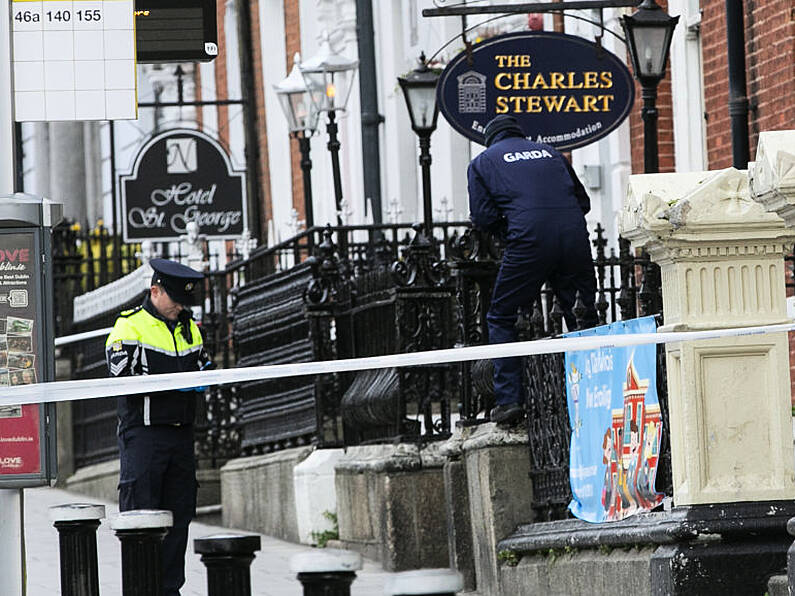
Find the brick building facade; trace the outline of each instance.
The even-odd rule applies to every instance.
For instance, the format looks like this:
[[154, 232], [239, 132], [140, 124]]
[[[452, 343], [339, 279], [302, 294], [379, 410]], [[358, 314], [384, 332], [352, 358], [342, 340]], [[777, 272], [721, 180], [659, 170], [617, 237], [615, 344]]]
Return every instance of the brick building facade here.
[[[795, 7], [791, 0], [748, 0], [743, 3], [745, 38], [745, 65], [747, 92], [749, 103], [748, 129], [751, 161], [753, 161], [759, 133], [763, 131], [789, 129], [795, 127], [795, 102], [791, 101], [795, 93]], [[700, 36], [701, 50], [701, 76], [703, 83], [703, 116], [693, 112], [686, 114], [691, 126], [701, 126], [700, 116], [704, 119], [706, 147], [705, 163], [708, 170], [732, 166], [731, 126], [729, 103], [728, 59], [726, 45], [726, 3], [722, 0], [702, 0], [700, 6], [700, 22], [689, 25], [686, 19], [681, 19], [678, 28], [692, 28]], [[661, 173], [681, 170], [681, 164], [677, 164], [674, 155], [674, 132], [671, 91], [671, 67], [658, 90], [659, 132], [659, 159]], [[642, 102], [638, 85], [636, 105], [631, 116], [632, 173], [643, 173], [643, 130], [640, 112]], [[682, 73], [673, 72], [673, 76], [682, 76]]]

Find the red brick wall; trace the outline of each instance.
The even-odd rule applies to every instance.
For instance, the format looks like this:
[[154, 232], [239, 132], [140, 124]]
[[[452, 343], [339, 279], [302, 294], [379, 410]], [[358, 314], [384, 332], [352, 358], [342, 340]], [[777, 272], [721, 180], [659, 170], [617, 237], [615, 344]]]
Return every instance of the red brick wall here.
[[[254, 123], [257, 133], [257, 140], [259, 152], [260, 187], [260, 228], [262, 232], [261, 243], [267, 242], [267, 223], [272, 217], [272, 206], [270, 180], [269, 155], [267, 140], [267, 132], [264, 87], [262, 63], [262, 53], [263, 43], [267, 48], [267, 40], [261, 40], [260, 33], [258, 0], [250, 0], [250, 33], [253, 47], [252, 64], [254, 83], [255, 108]], [[249, 176], [255, 175], [249, 171]]]
[[[193, 73], [194, 78], [195, 98], [196, 101], [202, 101], [203, 99], [201, 76], [201, 70], [198, 63], [196, 64]], [[197, 105], [196, 110], [196, 120], [200, 131], [203, 127], [203, 108]]]
[[751, 112], [750, 125], [750, 142], [753, 160], [760, 131], [790, 129], [795, 128], [795, 103], [793, 99], [795, 92], [795, 3], [791, 0], [748, 0], [746, 6], [746, 32], [748, 57], [749, 83], [748, 89], [751, 102], [756, 109]]
[[[670, 71], [669, 66], [668, 73], [658, 86], [657, 93], [656, 107], [658, 112], [658, 158], [659, 172], [673, 172], [675, 168], [672, 101]], [[635, 80], [635, 101], [629, 117], [630, 125], [632, 174], [644, 173], [644, 127], [641, 112], [643, 101], [641, 95], [642, 91], [639, 83]]]
[[[749, 120], [750, 160], [754, 159], [759, 132], [795, 127], [795, 103], [792, 99], [795, 94], [795, 6], [791, 0], [746, 0], [743, 5], [745, 31], [747, 94], [750, 103]], [[728, 108], [728, 62], [726, 46], [725, 0], [702, 0], [702, 41], [707, 137], [708, 169], [719, 169], [732, 166], [731, 123]]]
[[[669, 59], [665, 78], [658, 84], [656, 106], [658, 113], [658, 159], [660, 172], [673, 172], [675, 168], [673, 130], [673, 119], [670, 68], [670, 59]], [[639, 83], [635, 80], [635, 101], [629, 117], [630, 127], [632, 174], [644, 173], [644, 143], [643, 122], [641, 116], [641, 110], [643, 103], [641, 95], [642, 91]], [[661, 1], [657, 3], [667, 10], [667, 2]], [[631, 60], [627, 53], [627, 61], [632, 71]]]
[[[299, 0], [284, 0], [285, 36], [285, 47], [287, 70], [288, 75], [293, 66], [293, 60], [295, 53], [301, 51], [300, 22]], [[299, 219], [305, 219], [305, 212], [303, 196], [303, 179], [300, 164], [300, 153], [297, 141], [291, 140], [290, 144], [291, 158], [292, 193], [292, 204], [299, 214]]]
[[[226, 52], [225, 1], [220, 1], [216, 3], [217, 13], [217, 24], [219, 45], [218, 54], [215, 60], [215, 73], [216, 93], [217, 99], [227, 98], [227, 75]], [[217, 106], [219, 139], [227, 148], [229, 145], [229, 133], [228, 129], [229, 119], [229, 111], [227, 106]]]
[[[745, 35], [745, 62], [747, 93], [750, 106], [748, 119], [750, 159], [754, 161], [759, 132], [795, 128], [795, 13], [795, 5], [792, 0], [747, 0], [743, 3]], [[716, 169], [732, 166], [731, 121], [728, 111], [729, 92], [725, 10], [724, 0], [702, 0], [702, 43], [707, 140], [708, 168]], [[790, 333], [790, 372], [793, 396], [795, 396], [795, 334]], [[788, 271], [787, 283], [792, 282], [792, 272]], [[794, 293], [788, 288], [788, 297]]]

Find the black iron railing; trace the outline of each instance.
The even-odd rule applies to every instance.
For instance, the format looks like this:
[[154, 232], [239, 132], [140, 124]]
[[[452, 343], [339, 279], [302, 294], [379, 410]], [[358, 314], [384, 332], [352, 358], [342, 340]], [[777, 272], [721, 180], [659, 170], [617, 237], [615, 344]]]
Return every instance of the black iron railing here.
[[53, 228], [53, 277], [56, 290], [54, 298], [56, 336], [66, 335], [72, 331], [72, 306], [75, 297], [105, 285], [135, 270], [141, 264], [137, 254], [140, 250], [140, 245], [116, 243], [113, 236], [108, 229], [99, 224], [95, 228], [83, 227], [73, 222], [66, 221]]
[[[206, 345], [222, 368], [370, 356], [488, 343], [485, 318], [500, 258], [499, 243], [459, 222], [434, 226], [434, 240], [428, 240], [417, 226], [401, 225], [312, 228], [279, 245], [255, 249], [247, 260], [233, 260], [224, 270], [208, 273], [204, 287], [202, 325]], [[456, 414], [465, 425], [486, 422], [492, 399], [490, 361], [444, 365], [330, 374], [218, 386], [208, 391], [199, 409], [197, 454], [212, 466], [238, 455], [262, 453], [311, 442], [324, 447], [399, 440], [436, 440], [448, 436]], [[534, 504], [541, 518], [560, 516], [568, 501], [568, 456], [569, 434], [562, 355], [526, 358], [526, 379], [535, 493]], [[608, 251], [603, 229], [598, 225], [595, 235], [596, 305], [600, 324], [660, 310], [659, 272], [647, 258], [631, 254], [628, 243], [621, 240], [618, 253]], [[81, 411], [75, 422], [76, 434], [86, 438], [79, 462], [95, 461], [115, 454], [115, 435], [107, 430], [114, 418], [115, 403], [101, 412]], [[519, 322], [521, 338], [549, 337], [561, 333], [562, 314], [547, 290], [523, 312]], [[87, 346], [78, 367], [81, 374], [104, 375], [104, 356], [100, 346]], [[665, 446], [657, 485], [667, 482], [670, 454]], [[658, 384], [663, 415], [667, 418], [663, 373]], [[93, 440], [98, 433], [111, 436], [106, 442]]]
[[[439, 280], [433, 281], [450, 235], [467, 224], [453, 223], [435, 226], [436, 239], [422, 244], [410, 225], [344, 226], [311, 229], [282, 244], [255, 250], [248, 260], [233, 263], [224, 271], [209, 275], [205, 327], [208, 331], [208, 342], [226, 365], [246, 366], [356, 357], [452, 346], [452, 291]], [[272, 381], [254, 381], [237, 386], [234, 397], [243, 453], [252, 454], [313, 442], [323, 447], [417, 436], [449, 435], [449, 368], [408, 371], [388, 370], [359, 374], [333, 374]]]

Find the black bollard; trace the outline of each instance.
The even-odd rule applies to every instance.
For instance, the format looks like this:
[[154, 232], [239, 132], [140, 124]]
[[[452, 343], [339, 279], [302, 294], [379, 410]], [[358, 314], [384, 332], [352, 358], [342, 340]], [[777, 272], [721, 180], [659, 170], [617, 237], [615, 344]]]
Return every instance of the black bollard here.
[[133, 510], [120, 513], [111, 521], [111, 527], [121, 542], [122, 560], [122, 596], [161, 596], [162, 573], [161, 552], [163, 539], [173, 524], [173, 516], [171, 511], [159, 510]]
[[201, 555], [201, 560], [207, 569], [207, 576], [208, 596], [251, 596], [250, 566], [255, 556], [255, 552], [261, 549], [261, 540], [259, 535], [225, 534], [218, 534], [205, 537], [194, 540], [194, 552]]
[[460, 573], [452, 569], [423, 569], [392, 574], [387, 579], [384, 592], [385, 596], [453, 596], [463, 589], [463, 578]]
[[291, 570], [297, 573], [297, 578], [303, 586], [303, 596], [350, 596], [350, 587], [356, 576], [355, 571], [362, 568], [362, 558], [360, 554], [352, 551], [337, 549], [320, 549], [298, 554], [291, 558]]
[[101, 520], [105, 517], [105, 507], [101, 505], [76, 503], [49, 507], [49, 516], [59, 534], [61, 592], [61, 596], [99, 596], [99, 589], [96, 532]]

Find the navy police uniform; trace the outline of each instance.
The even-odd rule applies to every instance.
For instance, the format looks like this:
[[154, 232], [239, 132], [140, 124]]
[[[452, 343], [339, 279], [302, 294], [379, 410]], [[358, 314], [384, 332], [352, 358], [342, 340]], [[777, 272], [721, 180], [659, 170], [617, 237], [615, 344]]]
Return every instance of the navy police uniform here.
[[[193, 424], [199, 387], [125, 396], [118, 398], [118, 438], [120, 453], [119, 507], [121, 511], [137, 509], [162, 509], [172, 511], [174, 524], [163, 542], [163, 589], [166, 596], [178, 596], [180, 587], [184, 584], [184, 562], [189, 522], [195, 515], [197, 486], [194, 453]], [[200, 370], [209, 367], [211, 363], [203, 348], [202, 337], [189, 308], [183, 308], [176, 321], [167, 320], [154, 306], [148, 293], [141, 306], [121, 314], [106, 342], [106, 359], [111, 376], [147, 375]], [[161, 286], [173, 301], [184, 306], [194, 303], [194, 288], [204, 275], [181, 264], [162, 259], [155, 259], [149, 262], [154, 272], [152, 283]]]
[[[487, 318], [490, 344], [517, 341], [516, 323], [519, 307], [529, 305], [538, 295], [543, 284], [548, 281], [563, 308], [568, 327], [573, 328], [575, 322], [571, 310], [579, 290], [587, 310], [586, 325], [596, 325], [595, 296], [596, 284], [587, 229], [584, 216], [590, 209], [590, 200], [567, 160], [553, 147], [526, 139], [515, 118], [503, 114], [490, 121], [485, 129], [487, 149], [469, 163], [468, 184], [471, 219], [476, 228], [503, 236], [505, 247]], [[496, 406], [491, 419], [499, 422], [499, 413], [512, 409], [514, 418], [521, 417], [524, 398], [522, 387], [521, 361], [518, 357], [494, 360], [494, 385]]]

